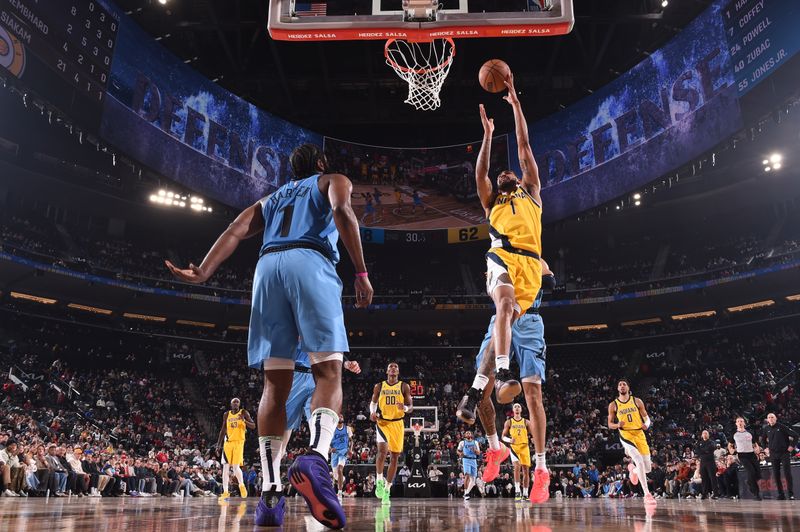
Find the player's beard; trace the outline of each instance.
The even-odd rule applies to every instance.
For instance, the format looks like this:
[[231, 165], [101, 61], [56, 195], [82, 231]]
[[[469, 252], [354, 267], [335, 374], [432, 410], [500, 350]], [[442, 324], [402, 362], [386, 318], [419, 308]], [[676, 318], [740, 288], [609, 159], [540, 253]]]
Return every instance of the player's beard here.
[[509, 179], [505, 181], [501, 181], [498, 185], [498, 190], [503, 193], [510, 193], [515, 191], [517, 187], [517, 182], [513, 179]]

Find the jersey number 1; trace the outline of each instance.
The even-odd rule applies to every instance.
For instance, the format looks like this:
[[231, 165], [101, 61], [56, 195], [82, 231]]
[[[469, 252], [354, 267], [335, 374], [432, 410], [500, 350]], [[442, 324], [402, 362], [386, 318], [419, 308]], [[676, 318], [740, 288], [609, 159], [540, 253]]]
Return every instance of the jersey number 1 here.
[[293, 212], [293, 205], [288, 205], [278, 211], [283, 213], [283, 217], [281, 225], [281, 230], [280, 237], [288, 237], [291, 227]]

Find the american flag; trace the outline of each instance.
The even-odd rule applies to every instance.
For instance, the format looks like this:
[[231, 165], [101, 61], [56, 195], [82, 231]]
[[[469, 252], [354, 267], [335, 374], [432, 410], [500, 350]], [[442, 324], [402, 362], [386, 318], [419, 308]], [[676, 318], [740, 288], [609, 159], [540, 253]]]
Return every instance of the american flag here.
[[320, 2], [301, 3], [299, 2], [295, 4], [295, 16], [299, 17], [318, 16], [323, 16], [327, 15], [327, 1], [318, 1]]

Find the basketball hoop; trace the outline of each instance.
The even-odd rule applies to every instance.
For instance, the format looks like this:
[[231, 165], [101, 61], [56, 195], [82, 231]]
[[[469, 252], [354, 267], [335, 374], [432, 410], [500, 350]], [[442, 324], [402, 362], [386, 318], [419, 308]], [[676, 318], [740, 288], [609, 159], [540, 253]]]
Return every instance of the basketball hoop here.
[[405, 103], [412, 105], [418, 110], [436, 110], [441, 104], [439, 93], [452, 65], [455, 54], [455, 43], [450, 37], [434, 39], [430, 41], [415, 42], [399, 39], [389, 39], [385, 46], [385, 56], [387, 64], [393, 68], [399, 77], [409, 84], [409, 92]]

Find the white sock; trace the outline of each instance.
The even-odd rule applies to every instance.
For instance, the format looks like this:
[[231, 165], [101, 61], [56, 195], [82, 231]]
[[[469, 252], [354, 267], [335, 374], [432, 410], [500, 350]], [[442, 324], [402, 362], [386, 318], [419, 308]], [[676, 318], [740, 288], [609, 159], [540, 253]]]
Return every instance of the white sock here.
[[464, 496], [468, 495], [471, 491], [474, 485], [474, 479], [470, 478], [470, 479], [465, 487]]
[[510, 367], [510, 360], [509, 356], [505, 355], [501, 355], [496, 357], [495, 362], [497, 371], [504, 370], [508, 370]]
[[292, 434], [292, 430], [285, 430], [281, 443], [278, 456], [279, 460], [282, 460], [286, 453], [287, 448]]
[[234, 465], [233, 467], [233, 471], [236, 478], [239, 484], [239, 487], [240, 493], [243, 486], [244, 488], [244, 483], [243, 474], [241, 469], [239, 465]]
[[546, 463], [546, 453], [542, 452], [544, 453], [536, 453], [535, 456], [536, 465], [535, 469], [538, 470], [547, 470]]
[[280, 464], [281, 460], [280, 449], [283, 437], [279, 436], [259, 436], [259, 447], [262, 470], [262, 491], [282, 491]]
[[515, 489], [515, 493], [521, 493], [520, 490], [520, 483], [515, 481], [514, 484]]
[[487, 438], [490, 449], [495, 450], [499, 450], [501, 447], [497, 433], [491, 435], [487, 435]]
[[384, 475], [382, 473], [378, 473], [376, 479], [377, 481], [381, 481], [384, 480]]
[[223, 492], [228, 492], [230, 476], [230, 464], [223, 464], [222, 481], [223, 488]]
[[332, 410], [327, 408], [318, 408], [311, 413], [311, 419], [308, 421], [310, 430], [310, 449], [321, 455], [327, 461], [331, 443], [338, 421], [338, 414]]
[[488, 383], [488, 377], [484, 375], [476, 374], [472, 386], [474, 388], [481, 391], [485, 389], [485, 388]]

